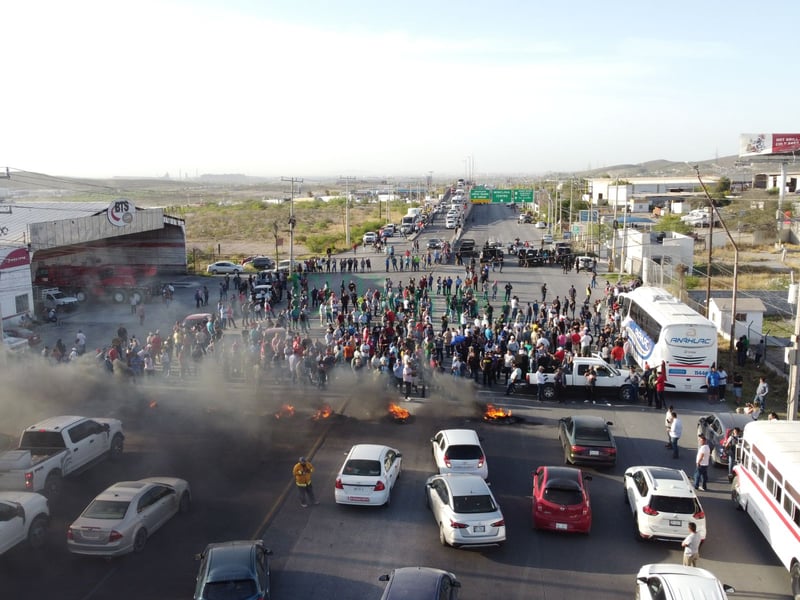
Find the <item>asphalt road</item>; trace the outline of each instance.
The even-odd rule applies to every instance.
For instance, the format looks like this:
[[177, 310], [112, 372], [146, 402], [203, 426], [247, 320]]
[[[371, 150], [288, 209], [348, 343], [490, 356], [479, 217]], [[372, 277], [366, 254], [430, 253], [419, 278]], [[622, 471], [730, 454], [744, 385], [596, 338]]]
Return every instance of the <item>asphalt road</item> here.
[[[501, 388], [488, 390], [444, 377], [426, 398], [403, 404], [413, 412], [407, 423], [398, 424], [387, 417], [387, 404], [396, 396], [369, 382], [340, 378], [324, 393], [303, 387], [261, 386], [223, 382], [208, 374], [196, 380], [124, 389], [95, 375], [90, 366], [68, 365], [40, 378], [35, 370], [18, 369], [21, 378], [3, 382], [7, 397], [0, 405], [2, 430], [14, 432], [42, 417], [68, 413], [122, 418], [127, 435], [125, 454], [119, 464], [103, 463], [66, 483], [61, 500], [55, 506], [47, 544], [40, 552], [21, 547], [0, 557], [0, 597], [14, 600], [55, 596], [67, 600], [155, 598], [167, 600], [191, 597], [197, 565], [193, 558], [208, 542], [261, 536], [273, 550], [273, 598], [365, 599], [381, 597], [378, 576], [397, 566], [424, 565], [452, 570], [463, 581], [462, 597], [628, 598], [633, 595], [635, 574], [643, 563], [682, 561], [678, 544], [635, 542], [630, 512], [622, 499], [622, 472], [634, 464], [678, 466], [692, 472], [694, 448], [684, 445], [681, 460], [673, 462], [664, 446], [663, 414], [640, 406], [565, 404], [539, 404], [524, 396], [504, 397]], [[433, 471], [429, 440], [438, 429], [463, 426], [479, 430], [488, 457], [490, 480], [507, 522], [508, 543], [499, 550], [457, 550], [440, 546], [434, 521], [424, 505], [424, 481]], [[144, 553], [111, 561], [70, 557], [63, 532], [92, 497], [114, 481], [168, 474], [188, 479], [195, 495], [192, 513], [176, 517], [150, 539]], [[620, 458], [615, 469], [592, 471], [593, 530], [589, 536], [566, 536], [530, 530], [530, 472], [541, 464], [561, 464], [562, 454], [555, 432], [558, 418], [573, 413], [598, 414], [613, 422]], [[700, 494], [710, 530], [698, 563], [738, 589], [736, 598], [789, 598], [788, 576], [753, 523], [730, 502], [725, 471], [711, 468], [709, 492]], [[403, 452], [403, 472], [388, 508], [337, 507], [333, 501], [333, 479], [350, 445], [372, 441], [396, 447]], [[563, 276], [559, 267], [521, 268], [509, 260], [498, 282], [510, 281], [523, 303], [536, 297], [545, 280], [553, 296], [565, 294], [572, 283], [581, 291], [589, 279], [584, 274]], [[480, 245], [486, 238], [540, 240], [541, 230], [516, 223], [516, 215], [505, 206], [475, 206], [466, 234]], [[89, 346], [99, 345], [127, 317], [121, 308], [79, 312], [48, 336], [71, 336], [78, 325], [90, 334]], [[290, 469], [300, 454], [313, 458], [318, 506], [301, 509], [291, 482]], [[684, 444], [694, 443], [694, 423], [710, 409], [702, 397], [668, 397], [684, 420]], [[190, 288], [181, 288], [173, 307], [152, 306], [146, 327], [164, 327], [192, 309]], [[479, 417], [487, 400], [512, 410], [523, 422], [512, 425], [485, 424]], [[344, 277], [381, 282], [386, 275], [377, 259], [372, 273]], [[324, 401], [336, 412], [325, 421], [310, 418]], [[436, 225], [420, 238], [444, 237]], [[450, 266], [437, 268], [435, 275], [461, 271]], [[292, 417], [280, 408], [287, 403], [296, 408]], [[324, 276], [335, 287], [342, 275], [330, 276]]]

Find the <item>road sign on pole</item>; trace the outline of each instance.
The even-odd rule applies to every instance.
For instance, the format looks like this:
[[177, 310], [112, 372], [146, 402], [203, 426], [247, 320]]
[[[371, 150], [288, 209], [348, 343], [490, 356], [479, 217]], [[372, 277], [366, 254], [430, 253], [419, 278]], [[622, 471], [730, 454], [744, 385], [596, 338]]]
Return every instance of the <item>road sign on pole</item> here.
[[513, 192], [513, 201], [516, 203], [533, 203], [533, 190], [529, 189], [514, 189]]
[[512, 190], [493, 190], [492, 195], [492, 203], [512, 203]]

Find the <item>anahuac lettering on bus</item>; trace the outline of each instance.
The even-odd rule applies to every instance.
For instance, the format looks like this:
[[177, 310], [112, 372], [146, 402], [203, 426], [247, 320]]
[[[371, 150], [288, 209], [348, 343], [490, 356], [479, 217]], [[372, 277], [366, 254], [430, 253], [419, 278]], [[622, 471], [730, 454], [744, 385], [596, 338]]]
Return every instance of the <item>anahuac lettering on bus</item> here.
[[711, 343], [711, 339], [707, 338], [687, 337], [676, 337], [678, 336], [670, 338], [670, 343], [676, 344], [687, 345], [708, 345]]

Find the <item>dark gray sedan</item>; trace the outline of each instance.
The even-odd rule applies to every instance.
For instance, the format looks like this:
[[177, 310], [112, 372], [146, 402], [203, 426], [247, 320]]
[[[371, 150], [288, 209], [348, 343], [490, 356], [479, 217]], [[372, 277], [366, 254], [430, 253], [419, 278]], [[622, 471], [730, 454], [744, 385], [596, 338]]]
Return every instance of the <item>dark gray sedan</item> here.
[[454, 574], [443, 570], [426, 567], [405, 567], [396, 569], [390, 574], [383, 575], [378, 579], [388, 583], [380, 600], [406, 600], [412, 598], [416, 600], [458, 600], [458, 591], [461, 585]]

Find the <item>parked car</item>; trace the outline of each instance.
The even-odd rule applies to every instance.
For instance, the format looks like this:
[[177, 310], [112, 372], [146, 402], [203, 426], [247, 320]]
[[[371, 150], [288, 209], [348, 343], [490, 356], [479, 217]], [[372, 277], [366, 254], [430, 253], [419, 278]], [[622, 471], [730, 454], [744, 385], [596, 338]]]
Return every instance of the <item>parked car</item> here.
[[269, 557], [272, 553], [261, 540], [249, 541], [233, 541], [209, 544], [202, 553], [196, 556], [200, 563], [195, 587], [194, 600], [270, 600], [270, 564]]
[[378, 239], [378, 234], [372, 231], [367, 231], [369, 232], [364, 233], [362, 237], [362, 241], [364, 245], [368, 245], [375, 244]]
[[705, 600], [727, 600], [729, 593], [735, 593], [735, 588], [721, 583], [712, 573], [704, 569], [673, 564], [648, 564], [641, 567], [636, 578], [636, 598], [640, 600], [681, 600], [689, 598], [701, 598]]
[[706, 522], [705, 515], [691, 481], [684, 471], [665, 467], [647, 466], [636, 466], [626, 469], [624, 480], [625, 501], [629, 504], [633, 515], [635, 536], [637, 540], [654, 539], [680, 541], [686, 537], [689, 522], [696, 523], [698, 533], [704, 541], [706, 537]]
[[379, 581], [388, 582], [380, 600], [457, 600], [461, 584], [453, 573], [435, 568], [423, 567], [404, 567], [393, 570], [390, 574], [385, 574], [379, 577]]
[[185, 480], [171, 477], [152, 477], [140, 480], [116, 483], [99, 494], [70, 526], [67, 535], [67, 546], [69, 551], [75, 554], [113, 557], [132, 552], [142, 552], [148, 539], [175, 514], [189, 512], [191, 505], [191, 493], [189, 485]]
[[506, 541], [506, 529], [503, 515], [487, 483], [479, 475], [447, 473], [430, 477], [426, 482], [426, 502], [432, 513], [439, 529], [439, 540], [442, 545], [455, 547], [466, 546], [500, 546]]
[[242, 273], [244, 269], [243, 265], [238, 265], [229, 261], [218, 261], [207, 266], [207, 272], [214, 275], [219, 274], [231, 274]]
[[715, 413], [699, 419], [697, 429], [697, 434], [705, 436], [711, 452], [711, 458], [715, 464], [726, 466], [728, 465], [729, 458], [725, 449], [724, 445], [734, 428], [738, 427], [740, 430], [744, 431], [745, 426], [752, 421], [752, 415], [732, 413]]
[[553, 242], [553, 238], [552, 234], [547, 233], [549, 234], [544, 234], [542, 240], [544, 244], [552, 244]]
[[439, 473], [463, 473], [478, 475], [484, 479], [488, 479], [488, 464], [478, 435], [475, 430], [465, 429], [450, 429], [439, 431], [431, 440], [434, 460]]
[[257, 256], [253, 257], [250, 257], [243, 262], [244, 267], [248, 265], [257, 270], [274, 269], [275, 265], [275, 261], [269, 257], [261, 256]]
[[3, 343], [9, 353], [18, 354], [25, 352], [29, 347], [29, 343], [27, 339], [12, 336], [5, 329], [3, 332]]
[[545, 222], [541, 221], [540, 221], [535, 224], [535, 228], [540, 229], [545, 229], [547, 228], [547, 224]]
[[441, 239], [437, 238], [432, 238], [428, 240], [427, 245], [427, 249], [441, 249], [443, 246], [443, 242]]
[[182, 328], [187, 329], [194, 329], [198, 325], [205, 326], [207, 322], [211, 320], [214, 316], [210, 313], [195, 313], [186, 316], [182, 322]]
[[585, 482], [591, 480], [591, 476], [585, 474], [578, 468], [552, 466], [539, 466], [533, 474], [532, 511], [532, 528], [557, 531], [589, 533], [591, 529], [592, 515], [589, 494]]
[[564, 453], [564, 463], [569, 464], [587, 464], [613, 467], [616, 463], [617, 452], [616, 445], [613, 435], [609, 428], [613, 423], [606, 421], [598, 416], [576, 415], [560, 419], [558, 436]]
[[391, 499], [391, 491], [400, 474], [402, 465], [402, 455], [398, 450], [386, 446], [371, 444], [359, 444], [353, 446], [348, 453], [335, 481], [335, 502], [339, 504], [389, 506]]
[[35, 332], [22, 326], [4, 326], [4, 331], [13, 337], [27, 340], [29, 346], [34, 347], [41, 343], [41, 337]]

